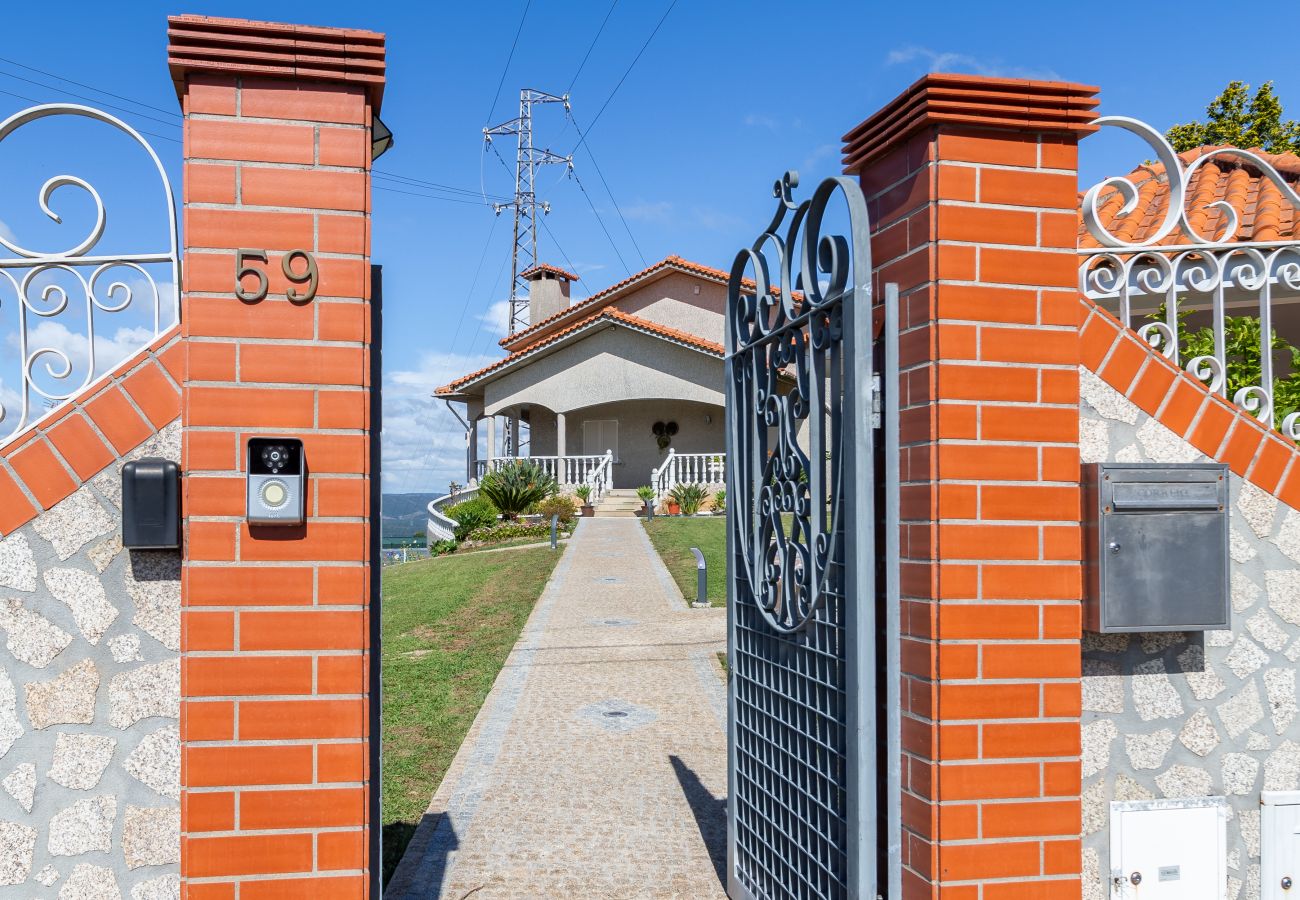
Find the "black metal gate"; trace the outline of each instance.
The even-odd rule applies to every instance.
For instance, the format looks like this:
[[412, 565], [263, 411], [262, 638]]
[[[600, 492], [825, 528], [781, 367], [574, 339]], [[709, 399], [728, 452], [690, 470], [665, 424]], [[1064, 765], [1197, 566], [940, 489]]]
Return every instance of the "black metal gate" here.
[[[771, 222], [751, 247], [738, 253], [730, 274], [727, 320], [729, 706], [728, 893], [734, 898], [867, 898], [887, 895], [898, 842], [880, 836], [897, 834], [897, 765], [878, 771], [878, 758], [897, 760], [895, 679], [877, 674], [896, 672], [896, 603], [885, 602], [882, 559], [897, 559], [892, 528], [877, 528], [880, 511], [898, 509], [878, 474], [897, 447], [877, 439], [882, 418], [879, 359], [874, 358], [869, 226], [865, 201], [858, 185], [848, 178], [828, 178], [801, 204], [791, 199], [799, 177], [790, 171], [774, 187], [778, 207]], [[846, 234], [821, 235], [830, 202], [840, 219], [847, 212]]]

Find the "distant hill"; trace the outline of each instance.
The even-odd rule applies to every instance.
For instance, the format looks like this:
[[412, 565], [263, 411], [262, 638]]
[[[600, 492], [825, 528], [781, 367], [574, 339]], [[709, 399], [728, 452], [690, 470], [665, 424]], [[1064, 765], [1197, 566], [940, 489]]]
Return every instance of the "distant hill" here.
[[409, 493], [395, 494], [385, 493], [382, 498], [383, 502], [382, 535], [386, 538], [399, 538], [410, 537], [427, 529], [427, 504], [441, 494], [430, 493]]

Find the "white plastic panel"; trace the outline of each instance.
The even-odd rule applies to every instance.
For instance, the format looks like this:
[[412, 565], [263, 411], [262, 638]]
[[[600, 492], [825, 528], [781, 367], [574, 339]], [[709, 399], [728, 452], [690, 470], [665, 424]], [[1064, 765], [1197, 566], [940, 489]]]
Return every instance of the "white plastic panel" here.
[[1193, 799], [1111, 803], [1111, 900], [1226, 900], [1226, 835], [1227, 803], [1224, 798], [1197, 798]]
[[[1263, 792], [1262, 797], [1261, 846], [1261, 900], [1300, 900], [1300, 792]], [[1292, 884], [1290, 888], [1285, 887], [1286, 883]]]

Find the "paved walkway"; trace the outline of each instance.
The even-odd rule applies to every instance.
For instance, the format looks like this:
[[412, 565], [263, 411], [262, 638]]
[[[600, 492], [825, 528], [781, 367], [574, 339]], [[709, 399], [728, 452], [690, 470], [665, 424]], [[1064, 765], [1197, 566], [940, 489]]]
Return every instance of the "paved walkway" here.
[[689, 610], [651, 547], [638, 519], [583, 519], [435, 797], [385, 895], [400, 900], [523, 898], [724, 898], [726, 750], [725, 693], [714, 653], [725, 648], [724, 610]]

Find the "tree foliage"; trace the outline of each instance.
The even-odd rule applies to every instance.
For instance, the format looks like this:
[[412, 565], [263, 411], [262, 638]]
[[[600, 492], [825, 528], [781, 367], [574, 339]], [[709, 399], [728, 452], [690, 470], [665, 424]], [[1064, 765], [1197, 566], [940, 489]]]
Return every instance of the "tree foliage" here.
[[[1243, 316], [1227, 316], [1224, 323], [1227, 394], [1231, 399], [1242, 388], [1260, 384], [1262, 372], [1260, 339], [1261, 323], [1259, 317]], [[1274, 405], [1274, 422], [1279, 423], [1289, 414], [1300, 410], [1300, 349], [1283, 339], [1273, 330], [1271, 343], [1272, 351], [1284, 351], [1290, 362], [1290, 373], [1274, 377], [1271, 391]], [[1192, 332], [1185, 320], [1191, 313], [1179, 311], [1179, 357], [1184, 361], [1203, 356], [1214, 356], [1214, 332], [1208, 325]], [[1148, 318], [1157, 321], [1165, 321], [1164, 305]]]
[[1234, 80], [1206, 108], [1206, 120], [1174, 125], [1165, 133], [1175, 151], [1181, 152], [1207, 145], [1226, 145], [1247, 149], [1258, 147], [1269, 153], [1300, 153], [1300, 122], [1283, 119], [1283, 105], [1274, 92], [1272, 82], [1265, 82], [1251, 95], [1251, 86], [1242, 81]]

